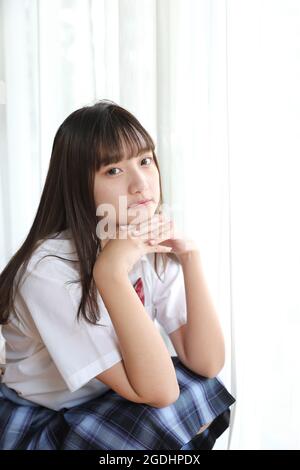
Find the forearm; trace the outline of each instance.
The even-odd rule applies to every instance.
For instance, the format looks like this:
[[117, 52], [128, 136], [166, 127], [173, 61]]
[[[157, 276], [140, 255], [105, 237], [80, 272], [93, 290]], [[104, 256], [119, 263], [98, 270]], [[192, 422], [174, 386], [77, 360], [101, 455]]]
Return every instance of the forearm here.
[[184, 333], [183, 341], [186, 361], [192, 370], [202, 375], [209, 376], [215, 376], [224, 365], [225, 354], [224, 341], [220, 323], [206, 284], [203, 272], [200, 255], [198, 251], [193, 251], [179, 257], [184, 276], [187, 306], [187, 324]]
[[108, 273], [103, 271], [94, 276], [97, 287], [110, 316], [118, 338], [125, 369], [131, 386], [139, 396], [150, 401], [165, 399], [172, 399], [180, 393], [173, 364], [168, 350], [158, 330], [142, 304], [128, 278], [128, 273]]

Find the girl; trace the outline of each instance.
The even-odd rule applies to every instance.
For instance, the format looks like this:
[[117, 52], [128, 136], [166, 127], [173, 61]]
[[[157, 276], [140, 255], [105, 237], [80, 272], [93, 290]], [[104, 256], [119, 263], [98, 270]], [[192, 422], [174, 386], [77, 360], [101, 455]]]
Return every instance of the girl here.
[[[216, 376], [224, 364], [224, 347], [221, 329], [207, 291], [201, 267], [200, 255], [194, 243], [175, 236], [174, 224], [161, 211], [163, 201], [160, 175], [153, 140], [135, 117], [127, 111], [111, 101], [104, 100], [75, 111], [62, 123], [55, 137], [49, 169], [36, 216], [26, 240], [0, 275], [0, 311], [3, 335], [6, 341], [6, 361], [0, 391], [0, 449], [156, 449], [211, 449], [217, 437], [228, 427], [230, 407], [235, 401]], [[173, 343], [177, 356], [171, 357], [154, 319], [164, 329]]]

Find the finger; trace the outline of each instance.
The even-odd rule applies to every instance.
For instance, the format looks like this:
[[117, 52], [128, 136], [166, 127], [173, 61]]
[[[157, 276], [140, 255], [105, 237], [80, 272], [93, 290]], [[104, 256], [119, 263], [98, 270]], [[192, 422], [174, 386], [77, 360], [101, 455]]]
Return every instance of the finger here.
[[174, 234], [173, 225], [171, 222], [162, 232], [159, 236], [157, 236], [149, 238], [148, 242], [151, 246], [152, 245], [158, 244], [168, 239], [173, 238]]
[[152, 247], [148, 247], [148, 252], [151, 253], [167, 253], [172, 251], [172, 247], [169, 247], [161, 245], [156, 245]]
[[162, 223], [157, 220], [151, 222], [147, 221], [141, 224], [140, 223], [140, 227], [136, 226], [134, 227], [133, 234], [137, 236], [139, 236], [146, 235], [150, 230], [155, 229]]
[[163, 232], [169, 225], [171, 223], [167, 222], [157, 222], [149, 226], [145, 226], [143, 229], [136, 232], [136, 235], [141, 237], [145, 239], [154, 238], [160, 237], [159, 236], [159, 234]]
[[155, 238], [159, 237], [159, 234], [168, 226], [170, 222], [155, 221], [150, 224], [148, 223], [143, 224], [143, 225], [140, 229], [136, 229], [136, 228], [131, 231], [131, 234], [135, 237], [139, 237], [143, 239], [147, 240], [150, 238]]
[[164, 214], [154, 214], [151, 218], [144, 221], [145, 222], [138, 223], [135, 225], [138, 230], [142, 230], [145, 228], [151, 227], [151, 226], [157, 224], [155, 223], [163, 222], [167, 223], [168, 222], [171, 220], [169, 216], [165, 216]]
[[134, 226], [130, 225], [121, 225], [119, 226], [118, 237], [121, 239], [125, 239], [130, 238], [132, 233], [134, 229]]
[[133, 224], [120, 224], [118, 229], [122, 232], [135, 231], [140, 232], [140, 231], [145, 229], [149, 229], [149, 227], [154, 226], [160, 222], [161, 218], [157, 215], [155, 215], [151, 220], [147, 220], [141, 223]]
[[158, 239], [166, 232], [171, 230], [173, 226], [173, 222], [172, 221], [168, 221], [160, 224], [148, 233], [148, 238], [151, 239]]
[[156, 215], [150, 220], [148, 220], [140, 224], [132, 225], [134, 224], [124, 225], [120, 225], [119, 230], [122, 238], [126, 238], [127, 234], [128, 235], [133, 238], [137, 237], [141, 237], [145, 239], [154, 238], [158, 238], [160, 233], [166, 225], [167, 226], [171, 221], [169, 219], [163, 218], [162, 215]]
[[164, 222], [163, 221], [162, 217], [158, 215], [154, 215], [149, 221], [149, 219], [139, 224], [136, 224], [134, 227], [135, 230], [137, 235], [142, 235], [155, 228], [160, 224]]

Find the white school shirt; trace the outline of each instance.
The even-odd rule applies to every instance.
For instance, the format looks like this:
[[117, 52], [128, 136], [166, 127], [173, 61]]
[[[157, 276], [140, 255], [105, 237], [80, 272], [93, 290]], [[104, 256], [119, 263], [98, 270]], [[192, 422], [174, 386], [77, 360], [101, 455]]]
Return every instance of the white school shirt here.
[[[94, 377], [122, 360], [118, 339], [108, 312], [98, 292], [98, 301], [101, 317], [95, 326], [83, 320], [77, 321], [77, 312], [81, 297], [81, 283], [71, 284], [65, 282], [79, 278], [78, 263], [64, 260], [52, 256], [41, 259], [48, 254], [54, 254], [72, 260], [77, 260], [74, 243], [67, 229], [59, 233], [57, 238], [47, 239], [36, 249], [31, 257], [15, 298], [15, 311], [11, 313], [9, 324], [2, 326], [2, 333], [6, 341], [6, 365], [2, 381], [24, 398], [54, 410], [75, 406], [105, 393], [110, 388]], [[157, 276], [153, 265], [154, 253], [143, 256], [134, 266], [128, 275], [133, 285], [140, 276], [143, 280], [145, 300], [145, 309], [154, 322], [159, 324], [168, 335], [187, 322], [185, 289], [181, 265], [169, 258], [165, 274], [161, 274], [161, 263], [159, 271], [162, 281]]]

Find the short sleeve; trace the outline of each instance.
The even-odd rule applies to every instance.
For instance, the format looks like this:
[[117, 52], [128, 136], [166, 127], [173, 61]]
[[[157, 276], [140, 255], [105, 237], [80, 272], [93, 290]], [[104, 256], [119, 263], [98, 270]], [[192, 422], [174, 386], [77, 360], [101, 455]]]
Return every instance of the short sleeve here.
[[157, 321], [163, 328], [168, 335], [187, 322], [186, 296], [185, 291], [184, 278], [181, 265], [170, 258], [168, 258], [168, 262], [164, 274], [160, 274], [161, 281], [154, 272], [155, 279], [153, 285], [152, 301], [156, 312], [155, 317]]
[[101, 317], [97, 325], [93, 325], [83, 319], [77, 320], [77, 312], [82, 292], [80, 283], [67, 284], [67, 281], [77, 279], [74, 270], [55, 257], [46, 257], [38, 262], [33, 270], [26, 274], [25, 279], [19, 288], [19, 293], [24, 301], [41, 338], [50, 356], [70, 391], [76, 391], [99, 374], [122, 360], [117, 338], [109, 316], [99, 295], [98, 295]]

